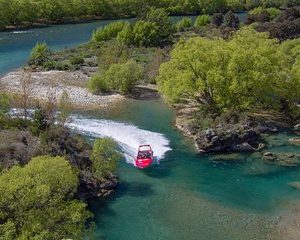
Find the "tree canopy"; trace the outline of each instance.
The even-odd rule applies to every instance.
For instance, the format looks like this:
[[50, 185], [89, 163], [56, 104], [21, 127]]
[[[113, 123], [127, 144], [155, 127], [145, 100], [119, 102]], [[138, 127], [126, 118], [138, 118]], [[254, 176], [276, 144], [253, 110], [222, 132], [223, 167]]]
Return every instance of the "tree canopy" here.
[[121, 156], [116, 150], [117, 146], [113, 139], [109, 138], [103, 138], [101, 139], [96, 139], [94, 144], [93, 151], [91, 157], [91, 159], [93, 163], [93, 176], [100, 179], [104, 178], [108, 176], [112, 173], [115, 172], [117, 163]]
[[78, 179], [76, 174], [67, 161], [61, 157], [45, 157], [37, 157], [33, 159], [24, 167], [16, 166], [0, 175], [0, 234], [3, 239], [11, 240], [20, 239], [36, 239], [51, 240], [55, 239], [72, 238], [76, 239], [81, 238], [86, 228], [85, 223], [92, 216], [86, 209], [86, 204], [73, 199], [78, 183]]
[[[257, 107], [268, 108], [280, 108], [283, 102], [291, 109], [300, 98], [299, 66], [299, 46], [297, 46], [298, 40], [289, 41], [281, 45], [276, 39], [270, 39], [266, 33], [258, 33], [253, 28], [248, 27], [240, 30], [229, 40], [217, 39], [211, 40], [199, 37], [193, 38], [186, 41], [180, 41], [171, 53], [171, 58], [169, 62], [162, 64], [159, 75], [157, 79], [160, 91], [170, 103], [175, 103], [188, 99], [210, 107], [213, 111], [225, 111], [232, 108], [246, 110]], [[291, 52], [295, 54], [288, 54]]]

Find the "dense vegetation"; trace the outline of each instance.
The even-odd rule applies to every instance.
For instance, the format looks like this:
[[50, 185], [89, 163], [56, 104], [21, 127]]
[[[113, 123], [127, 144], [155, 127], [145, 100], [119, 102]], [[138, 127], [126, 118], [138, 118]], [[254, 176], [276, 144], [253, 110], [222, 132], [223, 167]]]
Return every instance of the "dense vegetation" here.
[[185, 100], [191, 100], [207, 108], [211, 111], [222, 112], [232, 109], [247, 110], [258, 108], [283, 110], [287, 112], [296, 114], [295, 110], [295, 106], [300, 96], [300, 83], [299, 72], [300, 68], [299, 39], [287, 41], [281, 44], [276, 39], [270, 39], [268, 35], [264, 33], [259, 33], [251, 28], [243, 28], [235, 34], [233, 38], [227, 41], [222, 39], [209, 40], [205, 38], [192, 38], [186, 41], [180, 41], [171, 53], [171, 60], [161, 65], [158, 81], [160, 90], [169, 102], [175, 103]]
[[[64, 239], [68, 238], [80, 239], [90, 230], [93, 225], [90, 213], [84, 200], [91, 197], [101, 196], [101, 192], [105, 193], [106, 190], [101, 188], [101, 184], [112, 181], [112, 185], [116, 184], [114, 174], [120, 156], [116, 151], [116, 145], [112, 139], [96, 140], [94, 149], [80, 136], [69, 132], [64, 126], [69, 116], [69, 106], [68, 96], [64, 93], [57, 106], [51, 106], [50, 102], [38, 108], [30, 118], [25, 119], [16, 117], [12, 118], [7, 113], [11, 106], [12, 98], [2, 94], [0, 98], [0, 138], [1, 142], [0, 153], [0, 239]], [[60, 114], [55, 114], [56, 109], [60, 110]]]
[[167, 0], [162, 1], [156, 0], [147, 0], [143, 1], [137, 0], [85, 0], [35, 0], [0, 0], [0, 29], [10, 25], [17, 25], [27, 23], [43, 22], [52, 21], [59, 22], [70, 19], [103, 18], [121, 18], [137, 16], [144, 12], [150, 7], [163, 8], [172, 14], [194, 14], [213, 13], [223, 11], [230, 9], [236, 11], [255, 8], [259, 6], [268, 7], [275, 7], [299, 4], [299, 0], [248, 0], [244, 1], [236, 0], [179, 0], [181, 1]]
[[45, 239], [80, 238], [86, 229], [85, 223], [92, 215], [86, 209], [86, 204], [74, 199], [78, 183], [78, 179], [75, 172], [67, 161], [61, 157], [39, 157], [32, 159], [24, 168], [17, 166], [0, 175], [0, 232], [1, 238], [8, 240], [19, 239]]

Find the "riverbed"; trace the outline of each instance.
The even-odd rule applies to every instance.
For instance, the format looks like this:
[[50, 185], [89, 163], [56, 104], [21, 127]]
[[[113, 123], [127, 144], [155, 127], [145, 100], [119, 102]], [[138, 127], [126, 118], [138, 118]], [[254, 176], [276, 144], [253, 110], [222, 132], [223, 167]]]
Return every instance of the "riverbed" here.
[[[229, 161], [214, 161], [212, 157], [196, 154], [193, 141], [185, 138], [173, 127], [174, 113], [171, 108], [164, 104], [161, 99], [144, 101], [140, 100], [130, 100], [121, 103], [108, 110], [78, 112], [74, 113], [72, 128], [86, 135], [88, 139], [92, 140], [96, 137], [110, 136], [120, 143], [120, 149], [124, 154], [124, 159], [119, 163], [118, 172], [120, 179], [120, 185], [116, 192], [107, 199], [102, 201], [92, 201], [88, 204], [95, 215], [96, 227], [94, 234], [97, 239], [117, 240], [122, 239], [150, 239], [175, 240], [179, 239], [216, 240], [254, 240], [267, 239], [272, 240], [281, 239], [290, 240], [289, 234], [282, 238], [280, 230], [282, 222], [290, 224], [288, 220], [289, 214], [286, 218], [280, 217], [288, 210], [294, 210], [300, 199], [300, 191], [292, 188], [288, 184], [295, 181], [300, 181], [300, 172], [298, 168], [292, 168], [269, 165], [262, 162], [260, 154], [237, 154]], [[73, 25], [61, 25], [48, 28], [31, 30], [23, 32], [0, 33], [0, 75], [24, 64], [32, 47], [38, 41], [45, 41], [53, 49], [60, 49], [77, 45], [88, 40], [93, 29], [110, 21], [96, 21], [98, 22]], [[158, 161], [153, 167], [145, 170], [139, 170], [133, 166], [131, 161], [137, 148], [140, 143], [153, 144]], [[272, 145], [271, 150], [275, 152], [285, 152], [300, 153], [299, 148], [288, 143], [288, 139], [293, 136], [289, 133], [271, 136]]]

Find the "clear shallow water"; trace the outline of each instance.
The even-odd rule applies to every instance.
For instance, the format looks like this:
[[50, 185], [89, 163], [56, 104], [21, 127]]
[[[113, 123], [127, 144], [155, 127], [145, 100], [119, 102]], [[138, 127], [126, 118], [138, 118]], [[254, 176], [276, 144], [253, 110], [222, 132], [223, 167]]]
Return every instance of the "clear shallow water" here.
[[[90, 206], [94, 213], [97, 224], [96, 237], [102, 239], [201, 239], [229, 240], [242, 239], [246, 240], [271, 238], [276, 240], [276, 234], [273, 235], [274, 219], [286, 208], [300, 199], [300, 192], [289, 187], [288, 183], [294, 181], [300, 181], [300, 169], [291, 169], [263, 164], [259, 154], [247, 155], [236, 154], [234, 163], [221, 163], [213, 162], [211, 158], [197, 155], [193, 146], [193, 142], [182, 137], [180, 133], [172, 127], [173, 112], [160, 101], [131, 101], [113, 108], [108, 112], [103, 112], [86, 114], [80, 121], [84, 128], [93, 127], [86, 124], [96, 121], [90, 119], [103, 119], [99, 122], [112, 121], [110, 126], [103, 126], [93, 130], [91, 136], [95, 136], [96, 131], [101, 135], [110, 127], [114, 128], [113, 132], [120, 132], [120, 137], [110, 133], [107, 134], [119, 140], [123, 135], [121, 123], [136, 127], [135, 137], [144, 131], [157, 133], [169, 141], [169, 147], [173, 150], [165, 152], [165, 156], [160, 164], [142, 171], [123, 161], [120, 164], [118, 172], [120, 177], [120, 185], [117, 191], [105, 201], [96, 201], [90, 202]], [[283, 134], [279, 136], [272, 136], [272, 151], [283, 152], [300, 152], [297, 148], [285, 143], [291, 135]], [[128, 131], [128, 145], [132, 144], [132, 133]], [[147, 139], [147, 135], [141, 134], [141, 140]], [[163, 145], [159, 137], [156, 146]]]

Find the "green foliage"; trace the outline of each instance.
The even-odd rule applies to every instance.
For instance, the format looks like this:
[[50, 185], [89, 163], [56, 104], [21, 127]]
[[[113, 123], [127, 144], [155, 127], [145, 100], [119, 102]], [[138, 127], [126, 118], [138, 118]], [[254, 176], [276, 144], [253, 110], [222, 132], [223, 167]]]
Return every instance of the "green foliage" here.
[[265, 11], [270, 15], [270, 19], [273, 20], [278, 17], [281, 12], [279, 9], [275, 8], [274, 7], [270, 8], [256, 7], [258, 8], [255, 8], [250, 11], [249, 12], [250, 15], [254, 15], [257, 16], [261, 14]]
[[49, 57], [50, 51], [46, 43], [37, 43], [35, 47], [32, 49], [29, 60], [29, 64], [31, 65], [40, 66], [47, 61]]
[[113, 19], [120, 18], [135, 17], [151, 7], [156, 8], [163, 8], [170, 13], [178, 15], [195, 14], [212, 14], [228, 8], [234, 11], [250, 9], [260, 6], [267, 8], [270, 7], [274, 7], [278, 8], [282, 5], [288, 5], [293, 3], [295, 5], [299, 4], [299, 0], [211, 0], [166, 0], [162, 1], [152, 0], [146, 0], [142, 1], [138, 0], [111, 0], [107, 1], [101, 0], [88, 0], [84, 1], [80, 0], [9, 0], [0, 0], [0, 27], [21, 24], [25, 22], [30, 23], [42, 21], [53, 21], [60, 22], [67, 19], [80, 19], [99, 17]]
[[279, 109], [282, 107], [282, 103], [285, 102], [285, 111], [291, 110], [300, 97], [299, 86], [299, 75], [297, 75], [299, 70], [299, 48], [296, 42], [291, 42], [289, 46], [284, 47], [285, 51], [294, 52], [298, 57], [292, 56], [281, 50], [280, 45], [275, 39], [269, 39], [267, 34], [257, 32], [251, 28], [244, 28], [237, 33], [231, 40], [227, 41], [220, 39], [211, 40], [203, 38], [193, 38], [185, 42], [181, 41], [171, 53], [171, 60], [167, 63], [162, 64], [159, 76], [157, 80], [160, 92], [162, 92], [167, 100], [172, 103], [188, 99], [198, 102], [201, 105], [205, 105], [214, 111], [225, 111], [229, 109], [247, 110], [255, 107]]
[[37, 135], [41, 132], [46, 130], [48, 126], [47, 115], [45, 111], [40, 107], [38, 107], [34, 112], [33, 119], [34, 125], [33, 132]]
[[192, 26], [192, 22], [191, 18], [187, 17], [182, 18], [180, 21], [179, 20], [176, 24], [176, 27], [177, 31], [184, 31]]
[[129, 25], [129, 23], [121, 21], [117, 21], [109, 24], [105, 26], [100, 28], [93, 32], [92, 36], [92, 40], [97, 42], [106, 41], [117, 37], [118, 33], [122, 31], [124, 27]]
[[93, 93], [97, 93], [110, 91], [114, 90], [124, 94], [130, 93], [137, 82], [142, 78], [143, 74], [143, 70], [142, 66], [138, 64], [134, 61], [131, 60], [123, 64], [114, 64], [107, 70], [101, 74], [98, 74], [92, 77], [89, 82], [89, 88]]
[[208, 25], [210, 22], [210, 16], [208, 15], [201, 15], [197, 17], [194, 24], [195, 29], [199, 29], [204, 26]]
[[141, 20], [139, 21], [137, 21], [133, 29], [133, 36], [134, 36], [133, 40], [135, 45], [138, 46], [143, 46], [147, 47], [156, 46], [159, 44], [159, 27], [154, 22], [150, 22]]
[[1, 94], [0, 92], [0, 115], [4, 114], [8, 112], [10, 108], [10, 98], [5, 94]]
[[157, 26], [159, 30], [157, 36], [159, 46], [160, 45], [167, 43], [171, 40], [172, 32], [173, 34], [174, 30], [173, 25], [169, 16], [165, 9], [159, 8], [151, 8], [149, 12], [147, 14], [145, 18], [145, 22], [146, 21], [153, 23]]
[[8, 240], [23, 239], [43, 239], [48, 240], [57, 239], [72, 238], [77, 239], [81, 238], [86, 229], [85, 222], [92, 216], [86, 209], [86, 204], [76, 200], [72, 200], [77, 188], [78, 182], [78, 178], [69, 164], [66, 160], [60, 157], [38, 157], [33, 159], [23, 168], [16, 166], [0, 175], [0, 235]]
[[133, 29], [132, 25], [127, 25], [118, 33], [117, 38], [118, 42], [125, 45], [129, 45], [127, 46], [134, 44], [134, 38]]
[[66, 71], [71, 69], [71, 67], [68, 63], [60, 61], [48, 60], [42, 64], [42, 66], [46, 71], [53, 70]]
[[91, 155], [91, 159], [93, 163], [93, 176], [99, 179], [102, 179], [109, 176], [116, 171], [117, 164], [121, 156], [116, 150], [117, 150], [117, 146], [113, 139], [108, 138], [104, 138], [102, 139], [96, 139], [94, 145], [93, 150]]
[[78, 56], [72, 56], [70, 59], [70, 64], [75, 65], [82, 65], [84, 63], [84, 59], [82, 57]]

